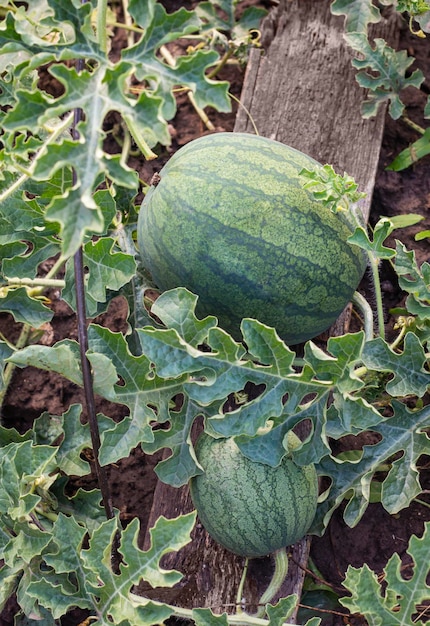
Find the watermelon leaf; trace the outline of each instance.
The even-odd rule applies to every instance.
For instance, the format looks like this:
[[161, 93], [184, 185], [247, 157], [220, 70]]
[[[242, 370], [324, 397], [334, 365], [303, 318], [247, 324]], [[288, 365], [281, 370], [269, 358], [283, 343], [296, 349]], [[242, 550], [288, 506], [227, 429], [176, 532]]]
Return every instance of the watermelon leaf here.
[[[283, 410], [282, 397], [289, 392], [289, 408], [294, 409], [307, 393], [322, 391], [327, 386], [322, 383], [312, 382], [293, 373], [287, 378], [283, 375], [286, 347], [282, 348], [282, 361], [277, 361], [276, 355], [263, 365], [256, 365], [252, 360], [244, 359], [244, 349], [222, 330], [218, 328], [210, 329], [207, 342], [213, 351], [199, 351], [188, 345], [173, 329], [161, 330], [146, 328], [139, 331], [143, 350], [150, 360], [155, 363], [157, 374], [163, 378], [174, 378], [188, 373], [192, 374], [184, 388], [191, 399], [203, 406], [225, 399], [229, 394], [241, 391], [247, 382], [267, 385], [266, 391], [254, 401], [227, 414], [214, 416], [212, 427], [220, 434], [227, 436], [243, 434], [254, 436], [260, 428], [265, 426], [267, 419], [279, 416]], [[247, 329], [254, 326], [264, 338], [264, 350], [267, 358], [267, 344], [273, 343], [273, 331], [253, 320], [249, 320], [246, 325]], [[291, 357], [286, 362], [289, 369], [291, 365]]]
[[159, 462], [154, 470], [162, 481], [175, 487], [179, 487], [188, 483], [190, 477], [202, 472], [195, 455], [191, 439], [191, 428], [197, 416], [203, 411], [186, 397], [184, 397], [183, 405], [179, 411], [171, 411], [170, 427], [154, 430], [154, 441], [150, 443], [142, 442], [142, 448], [146, 453], [151, 454], [163, 448], [169, 448], [172, 452], [171, 456]]
[[[92, 318], [105, 311], [110, 300], [124, 286], [134, 277], [136, 269], [136, 263], [134, 257], [119, 250], [112, 237], [102, 237], [95, 241], [89, 241], [83, 245], [83, 259], [84, 265], [87, 269], [86, 292], [87, 317]], [[72, 309], [76, 309], [75, 283], [72, 262], [67, 264], [66, 275], [66, 287], [61, 294]]]
[[[70, 407], [61, 417], [57, 418], [61, 425], [60, 431], [62, 439], [57, 452], [57, 460], [59, 468], [66, 474], [71, 475], [81, 476], [89, 474], [91, 470], [89, 463], [82, 456], [82, 452], [86, 449], [91, 448], [91, 440], [88, 425], [82, 424], [80, 420], [82, 406], [75, 404]], [[50, 443], [51, 446], [57, 439], [58, 435]], [[54, 420], [53, 416], [49, 416], [50, 423]], [[34, 427], [37, 428], [37, 423]]]
[[360, 362], [364, 344], [364, 332], [362, 331], [352, 334], [347, 334], [340, 337], [332, 337], [328, 340], [326, 353], [320, 349], [310, 340], [305, 346], [305, 360], [310, 365], [318, 380], [329, 381], [336, 384], [339, 391], [346, 393], [350, 393], [359, 389], [364, 385], [363, 381], [355, 374], [355, 367]]
[[352, 596], [340, 598], [340, 602], [353, 613], [359, 613], [364, 616], [370, 626], [381, 626], [385, 624], [390, 624], [398, 626], [407, 626], [411, 624], [424, 624], [425, 620], [416, 615], [420, 613], [419, 605], [429, 599], [430, 588], [427, 582], [429, 567], [427, 556], [430, 544], [430, 537], [429, 524], [426, 524], [423, 536], [419, 538], [414, 535], [410, 539], [407, 553], [412, 560], [412, 567], [408, 568], [408, 575], [405, 577], [404, 566], [399, 555], [395, 553], [391, 556], [385, 568], [383, 577], [384, 591], [382, 589], [381, 578], [365, 564], [359, 569], [349, 566], [346, 577], [343, 584]]
[[9, 360], [19, 367], [25, 367], [30, 365], [62, 374], [76, 384], [82, 385], [82, 376], [80, 367], [79, 346], [75, 341], [65, 340], [52, 347], [36, 345], [26, 347], [21, 350], [14, 353]]
[[160, 517], [150, 532], [151, 546], [147, 551], [143, 551], [136, 546], [139, 529], [138, 520], [134, 519], [121, 534], [119, 549], [122, 556], [122, 561], [118, 574], [112, 571], [110, 555], [110, 549], [115, 536], [118, 531], [116, 519], [109, 520], [93, 532], [89, 544], [89, 549], [81, 552], [82, 561], [86, 571], [86, 589], [106, 623], [119, 623], [125, 620], [131, 624], [151, 624], [165, 620], [174, 613], [174, 609], [165, 604], [155, 603], [142, 597], [141, 603], [133, 602], [129, 592], [143, 579], [153, 587], [166, 586], [170, 587], [180, 581], [182, 575], [174, 570], [165, 570], [160, 567], [160, 560], [166, 554], [178, 550], [189, 542], [190, 534], [195, 522], [195, 512], [191, 513], [171, 520]]
[[7, 342], [0, 340], [0, 397], [2, 392], [7, 389], [7, 380], [5, 380], [5, 376], [4, 369], [6, 365], [6, 359], [11, 356], [14, 350]]
[[0, 294], [0, 312], [12, 314], [16, 322], [27, 324], [35, 328], [39, 328], [44, 324], [52, 319], [52, 311], [40, 300], [29, 296], [28, 290], [25, 287], [6, 289], [4, 295]]
[[406, 302], [407, 310], [412, 314], [424, 319], [430, 319], [430, 265], [427, 261], [418, 267], [414, 250], [409, 252], [402, 243], [398, 241], [396, 243], [396, 255], [394, 267], [399, 279], [399, 285], [408, 295]]
[[296, 606], [298, 601], [298, 597], [294, 594], [287, 597], [282, 598], [278, 601], [276, 605], [266, 604], [266, 610], [269, 620], [269, 626], [281, 626], [290, 616], [294, 610]]
[[381, 502], [388, 512], [394, 514], [406, 507], [421, 491], [418, 475], [417, 464], [418, 459], [428, 448], [428, 438], [424, 431], [429, 425], [430, 413], [429, 407], [418, 410], [411, 411], [401, 403], [393, 400], [394, 415], [372, 426], [371, 430], [378, 434], [379, 440], [373, 445], [366, 445], [359, 458], [349, 463], [328, 455], [322, 459], [317, 468], [318, 473], [331, 478], [332, 484], [324, 502], [319, 506], [313, 529], [319, 533], [325, 526], [332, 512], [349, 492], [350, 497], [344, 513], [344, 518], [348, 525], [355, 526], [369, 504], [371, 480], [382, 464], [385, 464], [396, 455], [401, 453], [401, 457], [390, 463], [388, 473], [382, 485]]
[[353, 32], [345, 35], [348, 44], [356, 51], [360, 53], [360, 58], [354, 58], [352, 64], [358, 71], [356, 78], [360, 86], [368, 90], [368, 99], [362, 104], [362, 115], [366, 118], [376, 115], [379, 105], [384, 102], [389, 102], [389, 113], [393, 119], [399, 119], [404, 110], [404, 105], [400, 98], [400, 94], [403, 89], [410, 86], [419, 88], [424, 79], [421, 70], [408, 71], [414, 61], [414, 57], [409, 57], [405, 50], [397, 51], [392, 48], [381, 38], [375, 38], [373, 48], [366, 34]]
[[374, 227], [373, 232], [373, 241], [363, 227], [357, 227], [355, 231], [348, 241], [357, 245], [367, 251], [374, 259], [389, 259], [395, 257], [395, 252], [394, 250], [383, 245], [388, 236], [393, 232], [394, 226], [388, 218], [381, 218]]
[[345, 29], [347, 33], [360, 33], [367, 34], [369, 24], [379, 22], [381, 18], [380, 9], [374, 5], [373, 0], [334, 0], [330, 8], [331, 12], [335, 15], [345, 15]]
[[363, 361], [368, 368], [377, 371], [383, 371], [393, 373], [393, 378], [387, 382], [386, 389], [389, 394], [394, 397], [402, 397], [410, 395], [423, 396], [430, 385], [430, 374], [424, 367], [427, 361], [426, 355], [419, 339], [413, 332], [407, 332], [404, 341], [403, 352], [399, 353], [393, 351], [380, 337], [366, 343], [362, 355]]
[[195, 309], [198, 297], [182, 287], [177, 289], [168, 291], [161, 294], [151, 307], [151, 312], [156, 316], [163, 319], [163, 321], [168, 328], [174, 329], [190, 344], [196, 348], [205, 341], [210, 329], [215, 327], [217, 321], [215, 317], [211, 316], [207, 317], [203, 320], [198, 320], [194, 314]]
[[219, 615], [214, 614], [209, 608], [196, 608], [192, 610], [192, 615], [196, 626], [228, 626], [227, 614], [223, 613]]
[[321, 167], [311, 170], [305, 168], [301, 170], [299, 175], [304, 178], [303, 188], [311, 190], [313, 197], [334, 212], [348, 210], [350, 206], [366, 196], [365, 193], [357, 191], [358, 185], [353, 178], [346, 173], [342, 176], [336, 173], [334, 169], [331, 165], [327, 164]]

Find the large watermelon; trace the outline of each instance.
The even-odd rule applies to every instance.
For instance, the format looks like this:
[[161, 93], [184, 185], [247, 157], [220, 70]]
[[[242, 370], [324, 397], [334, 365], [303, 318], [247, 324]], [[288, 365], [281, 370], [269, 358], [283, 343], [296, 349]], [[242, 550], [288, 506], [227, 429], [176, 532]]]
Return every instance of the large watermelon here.
[[[313, 465], [300, 467], [288, 456], [284, 457], [280, 465], [274, 468], [251, 460], [243, 456], [233, 439], [215, 439], [202, 432], [195, 448], [197, 458], [204, 470], [203, 474], [193, 477], [190, 482], [190, 490], [193, 502], [203, 526], [215, 540], [231, 551], [242, 556], [253, 557], [264, 556], [296, 542], [306, 534], [314, 519], [317, 505], [318, 489], [317, 475]], [[293, 449], [300, 441], [293, 433], [289, 433], [289, 443]]]
[[217, 133], [194, 140], [175, 153], [159, 173], [159, 182], [148, 191], [141, 207], [138, 226], [138, 241], [144, 265], [162, 291], [182, 285], [199, 296], [197, 313], [217, 315], [221, 326], [238, 338], [241, 318], [251, 317], [275, 328], [287, 344], [296, 344], [318, 335], [333, 323], [351, 298], [363, 275], [366, 263], [364, 252], [346, 241], [357, 225], [355, 215], [346, 212], [334, 213], [315, 200], [308, 191], [303, 189], [299, 174], [302, 168], [312, 169], [318, 164], [310, 157], [290, 147], [263, 137], [240, 133]]

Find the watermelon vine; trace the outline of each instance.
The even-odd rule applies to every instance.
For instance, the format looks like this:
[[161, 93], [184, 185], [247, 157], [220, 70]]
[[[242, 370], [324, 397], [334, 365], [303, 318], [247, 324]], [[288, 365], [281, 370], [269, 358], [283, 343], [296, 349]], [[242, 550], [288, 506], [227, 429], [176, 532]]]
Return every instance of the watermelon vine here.
[[[348, 245], [367, 255], [375, 281], [377, 334], [367, 304], [356, 294], [357, 311], [364, 312], [363, 328], [329, 340], [325, 346], [310, 338], [299, 353], [284, 342], [273, 327], [245, 314], [233, 337], [214, 316], [197, 314], [198, 297], [182, 286], [164, 291], [147, 312], [143, 298], [150, 281], [136, 249], [135, 236], [140, 205], [138, 176], [128, 161], [130, 145], [151, 158], [157, 146], [170, 144], [169, 124], [176, 111], [175, 91], [178, 86], [190, 93], [200, 113], [209, 106], [227, 112], [231, 106], [227, 83], [216, 79], [216, 71], [233, 58], [242, 60], [253, 40], [262, 12], [251, 8], [237, 22], [232, 2], [203, 2], [197, 11], [180, 10], [168, 14], [156, 0], [123, 2], [127, 20], [119, 25], [105, 0], [40, 0], [30, 3], [3, 2], [0, 8], [1, 91], [0, 250], [0, 312], [10, 314], [22, 329], [17, 343], [0, 336], [0, 397], [3, 402], [14, 368], [32, 365], [59, 374], [87, 390], [85, 411], [93, 426], [82, 423], [83, 406], [73, 405], [62, 415], [41, 414], [27, 433], [0, 425], [0, 608], [15, 594], [19, 604], [19, 623], [41, 622], [52, 625], [76, 607], [86, 611], [95, 624], [156, 624], [172, 617], [191, 619], [199, 626], [213, 625], [279, 626], [287, 624], [299, 598], [288, 597], [271, 606], [272, 587], [263, 596], [259, 614], [217, 615], [209, 609], [186, 609], [136, 595], [136, 587], [142, 579], [154, 587], [170, 587], [181, 581], [182, 573], [161, 568], [162, 557], [187, 545], [196, 517], [194, 512], [171, 520], [157, 519], [147, 551], [138, 547], [139, 523], [135, 518], [123, 529], [107, 488], [106, 469], [140, 446], [147, 455], [168, 447], [172, 454], [155, 468], [160, 479], [178, 488], [203, 475], [190, 437], [194, 423], [203, 420], [206, 433], [216, 439], [232, 439], [245, 459], [274, 469], [289, 455], [298, 469], [313, 465], [325, 484], [309, 532], [322, 534], [335, 510], [345, 501], [344, 519], [351, 527], [359, 523], [379, 484], [378, 498], [389, 514], [397, 514], [422, 492], [416, 462], [428, 452], [429, 406], [424, 403], [430, 384], [428, 361], [430, 286], [430, 264], [417, 265], [413, 250], [407, 250], [399, 240], [392, 249], [385, 240], [398, 228], [415, 223], [415, 215], [402, 222], [383, 217], [370, 234], [361, 225], [350, 231]], [[390, 606], [369, 569], [349, 570], [345, 585], [352, 593], [345, 606], [369, 616], [369, 599], [362, 590], [370, 584], [378, 603], [374, 622], [398, 614], [406, 625], [414, 606], [426, 596], [426, 567], [414, 572], [415, 591], [405, 582], [410, 601]], [[367, 54], [357, 65], [364, 86], [375, 63], [390, 58], [399, 72], [410, 68], [409, 60], [367, 40], [367, 24], [377, 19], [380, 11], [371, 2], [335, 0], [332, 10], [346, 16], [348, 25], [361, 23], [354, 11], [365, 11], [365, 32], [349, 29], [349, 43]], [[348, 212], [361, 195], [347, 176], [340, 182], [329, 166], [315, 172], [308, 169], [306, 194], [320, 194], [314, 201], [336, 213]], [[79, 311], [79, 342], [68, 338], [49, 347], [37, 342], [41, 330], [52, 318], [48, 289], [57, 290], [74, 311]], [[384, 335], [383, 306], [378, 280], [379, 260], [388, 258], [407, 297], [403, 309], [397, 312], [397, 335], [388, 342]], [[130, 334], [117, 333], [92, 322], [118, 293], [128, 300]], [[371, 430], [378, 436], [378, 442], [358, 454], [352, 449], [336, 455], [330, 443]], [[98, 489], [67, 491], [69, 478], [89, 476], [88, 448], [94, 452], [100, 471]], [[118, 424], [103, 414], [95, 416], [93, 394], [125, 407], [128, 415]], [[104, 142], [110, 116], [121, 116], [122, 142], [115, 154], [106, 153]], [[398, 92], [374, 90], [364, 112], [368, 114], [389, 97], [394, 115], [403, 110]], [[115, 61], [109, 50], [112, 29], [121, 27], [134, 34]], [[194, 44], [170, 64], [163, 46], [190, 38]], [[51, 95], [38, 88], [42, 70], [57, 81], [61, 95]], [[428, 550], [428, 531], [421, 540], [411, 539], [411, 557], [418, 559]], [[288, 447], [289, 432], [305, 423], [307, 435], [298, 447]], [[398, 593], [397, 561], [393, 559], [388, 566], [387, 583]], [[415, 147], [419, 155], [428, 153], [428, 134], [426, 130]], [[420, 84], [421, 76], [413, 73], [399, 81], [400, 87]], [[285, 575], [285, 551], [276, 552], [280, 573]], [[426, 11], [411, 12], [424, 31]], [[392, 169], [413, 162], [411, 150]], [[40, 267], [49, 260], [51, 268], [41, 275]], [[320, 619], [313, 617], [306, 624], [315, 626]], [[72, 133], [73, 117], [81, 110]]]

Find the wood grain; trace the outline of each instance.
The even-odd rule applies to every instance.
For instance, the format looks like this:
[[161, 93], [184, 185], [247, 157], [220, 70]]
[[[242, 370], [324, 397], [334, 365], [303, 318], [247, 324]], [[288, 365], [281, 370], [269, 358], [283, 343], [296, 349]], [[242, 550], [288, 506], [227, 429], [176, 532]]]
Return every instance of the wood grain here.
[[[382, 106], [375, 118], [362, 119], [361, 107], [365, 94], [355, 79], [355, 71], [350, 63], [354, 56], [343, 38], [343, 17], [330, 14], [330, 1], [281, 0], [278, 8], [265, 22], [262, 32], [262, 39], [267, 45], [262, 53], [258, 48], [251, 51], [241, 101], [244, 106], [239, 109], [234, 131], [254, 133], [251, 117], [261, 135], [277, 140], [304, 152], [322, 163], [329, 163], [340, 173], [346, 172], [354, 177], [368, 197], [362, 204], [363, 212], [368, 215], [372, 196], [384, 126], [385, 110]], [[375, 35], [383, 37], [393, 45], [397, 38], [397, 19], [391, 11], [376, 30]]]

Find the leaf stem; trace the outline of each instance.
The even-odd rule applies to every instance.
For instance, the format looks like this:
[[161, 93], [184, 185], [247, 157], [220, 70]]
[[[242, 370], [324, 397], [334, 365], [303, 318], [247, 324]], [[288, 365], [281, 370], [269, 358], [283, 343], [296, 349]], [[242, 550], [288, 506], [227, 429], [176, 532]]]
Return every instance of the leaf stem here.
[[[86, 319], [86, 301], [84, 273], [83, 249], [81, 245], [73, 256], [76, 300], [76, 309], [79, 347], [86, 407], [94, 458], [94, 467], [103, 502], [104, 509], [107, 519], [111, 519], [115, 516], [110, 487], [106, 470], [99, 462], [99, 452], [101, 444], [99, 428], [96, 410], [92, 371], [87, 355], [89, 346]], [[117, 548], [118, 538], [118, 533], [115, 538], [111, 553], [111, 566], [116, 573], [119, 569], [119, 557]], [[77, 108], [73, 112], [73, 121], [71, 132], [73, 139], [78, 139], [77, 126], [82, 118], [82, 110]], [[73, 186], [77, 186], [77, 177], [76, 170], [72, 169]], [[83, 60], [79, 59], [77, 63], [78, 70], [82, 69]]]
[[377, 310], [378, 328], [378, 332], [380, 337], [385, 340], [385, 324], [383, 304], [381, 292], [381, 288], [379, 270], [379, 265], [380, 259], [373, 255], [374, 254], [369, 254], [370, 263], [372, 274], [375, 291], [376, 306]]
[[193, 107], [200, 118], [208, 130], [213, 131], [215, 130], [215, 127], [208, 117], [204, 110], [197, 104], [193, 92], [189, 91], [187, 95]]
[[96, 29], [98, 42], [101, 50], [105, 55], [107, 52], [107, 0], [98, 0], [97, 5], [97, 16]]
[[414, 501], [428, 508], [430, 508], [430, 504], [421, 499], [417, 497], [413, 499], [415, 500]]
[[[130, 592], [131, 599], [137, 604], [145, 606], [149, 603], [156, 606], [168, 607], [172, 612], [172, 616], [189, 620], [195, 621], [195, 616], [194, 609], [187, 609], [187, 608], [168, 605], [140, 596]], [[269, 620], [245, 613], [235, 614], [224, 614], [227, 622], [231, 626], [269, 626], [270, 624]], [[282, 626], [294, 626], [291, 622], [283, 622]]]
[[373, 311], [365, 297], [363, 295], [356, 291], [352, 298], [353, 303], [358, 307], [361, 312], [363, 316], [363, 321], [366, 341], [373, 339], [374, 333], [374, 328]]
[[408, 329], [408, 324], [404, 323], [401, 327], [400, 331], [398, 335], [395, 340], [391, 343], [390, 348], [391, 350], [395, 350], [399, 344], [400, 344], [404, 337]]
[[273, 553], [275, 564], [274, 572], [271, 580], [266, 590], [260, 598], [259, 604], [262, 605], [256, 613], [256, 617], [262, 617], [265, 613], [265, 605], [270, 602], [279, 590], [287, 575], [288, 571], [288, 556], [285, 548], [281, 548]]
[[248, 570], [249, 559], [247, 558], [246, 558], [242, 575], [238, 588], [236, 597], [237, 613], [239, 614], [243, 612], [242, 607], [242, 599], [244, 586]]
[[406, 113], [403, 113], [402, 118], [403, 121], [411, 128], [421, 135], [424, 135], [425, 131], [425, 129], [419, 125], [412, 121]]
[[58, 279], [42, 277], [37, 277], [33, 279], [27, 278], [11, 277], [13, 278], [8, 279], [8, 287], [15, 286], [44, 287], [50, 287], [65, 288], [65, 281], [62, 279]]
[[240, 107], [244, 110], [253, 128], [254, 132], [257, 136], [259, 136], [259, 132], [255, 122], [248, 108], [242, 103], [240, 99], [230, 92], [229, 93], [229, 97], [233, 99], [238, 105]]
[[54, 277], [59, 271], [61, 269], [65, 262], [65, 258], [61, 255], [59, 257], [52, 267], [47, 273], [45, 277], [45, 279], [50, 279]]
[[44, 508], [40, 506], [36, 506], [35, 511], [40, 515], [46, 519], [54, 523], [58, 520], [58, 513], [56, 513], [52, 511], [46, 511], [42, 509]]
[[207, 79], [211, 79], [215, 78], [219, 71], [225, 66], [229, 59], [233, 56], [234, 52], [234, 48], [230, 47], [224, 54], [223, 56], [215, 67], [207, 74]]
[[141, 28], [132, 24], [124, 23], [125, 22], [120, 22], [112, 21], [114, 22], [110, 22], [110, 26], [115, 28], [122, 29], [126, 30], [132, 33], [135, 32], [140, 34], [144, 34], [144, 30]]

